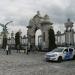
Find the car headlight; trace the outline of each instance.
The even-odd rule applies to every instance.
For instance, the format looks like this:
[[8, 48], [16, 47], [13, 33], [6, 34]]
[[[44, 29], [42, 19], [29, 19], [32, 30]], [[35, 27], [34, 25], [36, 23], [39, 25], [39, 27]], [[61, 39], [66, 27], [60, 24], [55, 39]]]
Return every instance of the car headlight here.
[[58, 55], [56, 54], [52, 54], [54, 55], [47, 55], [44, 57], [54, 57]]
[[53, 57], [57, 56], [57, 54], [53, 54], [53, 55], [50, 56]]

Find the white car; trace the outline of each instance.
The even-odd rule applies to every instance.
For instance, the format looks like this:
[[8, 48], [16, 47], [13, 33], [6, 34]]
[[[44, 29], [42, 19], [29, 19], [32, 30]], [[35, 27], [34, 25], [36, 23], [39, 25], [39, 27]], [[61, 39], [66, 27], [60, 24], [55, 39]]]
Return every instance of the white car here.
[[75, 59], [75, 49], [70, 47], [59, 47], [55, 49], [50, 52], [46, 53], [45, 58], [47, 61], [50, 60], [54, 61], [58, 61], [61, 62], [62, 60]]

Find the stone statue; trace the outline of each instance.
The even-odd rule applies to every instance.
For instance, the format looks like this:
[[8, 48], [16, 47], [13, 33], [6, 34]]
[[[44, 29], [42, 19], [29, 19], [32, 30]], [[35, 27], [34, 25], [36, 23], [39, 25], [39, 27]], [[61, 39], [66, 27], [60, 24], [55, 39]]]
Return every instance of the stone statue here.
[[12, 22], [14, 21], [10, 21], [5, 24], [5, 25], [0, 23], [0, 26], [4, 27], [3, 28], [3, 32], [8, 32], [7, 29], [7, 25]]
[[73, 26], [73, 22], [71, 22], [69, 18], [68, 18], [67, 22], [65, 24], [66, 30], [69, 30], [70, 27], [70, 31], [71, 30]]
[[37, 11], [37, 15], [40, 16], [40, 11]]

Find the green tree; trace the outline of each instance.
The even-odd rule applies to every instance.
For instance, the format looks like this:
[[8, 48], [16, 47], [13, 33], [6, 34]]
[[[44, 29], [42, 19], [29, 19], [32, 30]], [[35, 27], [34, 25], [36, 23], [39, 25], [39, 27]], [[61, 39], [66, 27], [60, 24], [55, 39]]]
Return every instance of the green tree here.
[[49, 35], [49, 49], [51, 50], [55, 48], [56, 46], [55, 41], [55, 37], [54, 30], [53, 29], [49, 29], [48, 33]]
[[20, 32], [17, 32], [15, 35], [15, 48], [17, 48], [18, 44], [20, 47]]
[[7, 38], [5, 34], [3, 37], [2, 49], [3, 47], [5, 50], [7, 43]]

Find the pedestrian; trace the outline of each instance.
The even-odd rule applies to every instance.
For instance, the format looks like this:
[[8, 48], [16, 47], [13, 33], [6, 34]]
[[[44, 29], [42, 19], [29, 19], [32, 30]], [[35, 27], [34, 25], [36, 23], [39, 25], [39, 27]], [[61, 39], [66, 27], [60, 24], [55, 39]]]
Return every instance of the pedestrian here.
[[19, 52], [20, 54], [20, 47], [21, 46], [17, 45], [17, 54]]
[[8, 51], [8, 43], [6, 46], [6, 54], [8, 55], [9, 54]]
[[26, 53], [28, 56], [28, 49], [26, 45]]

